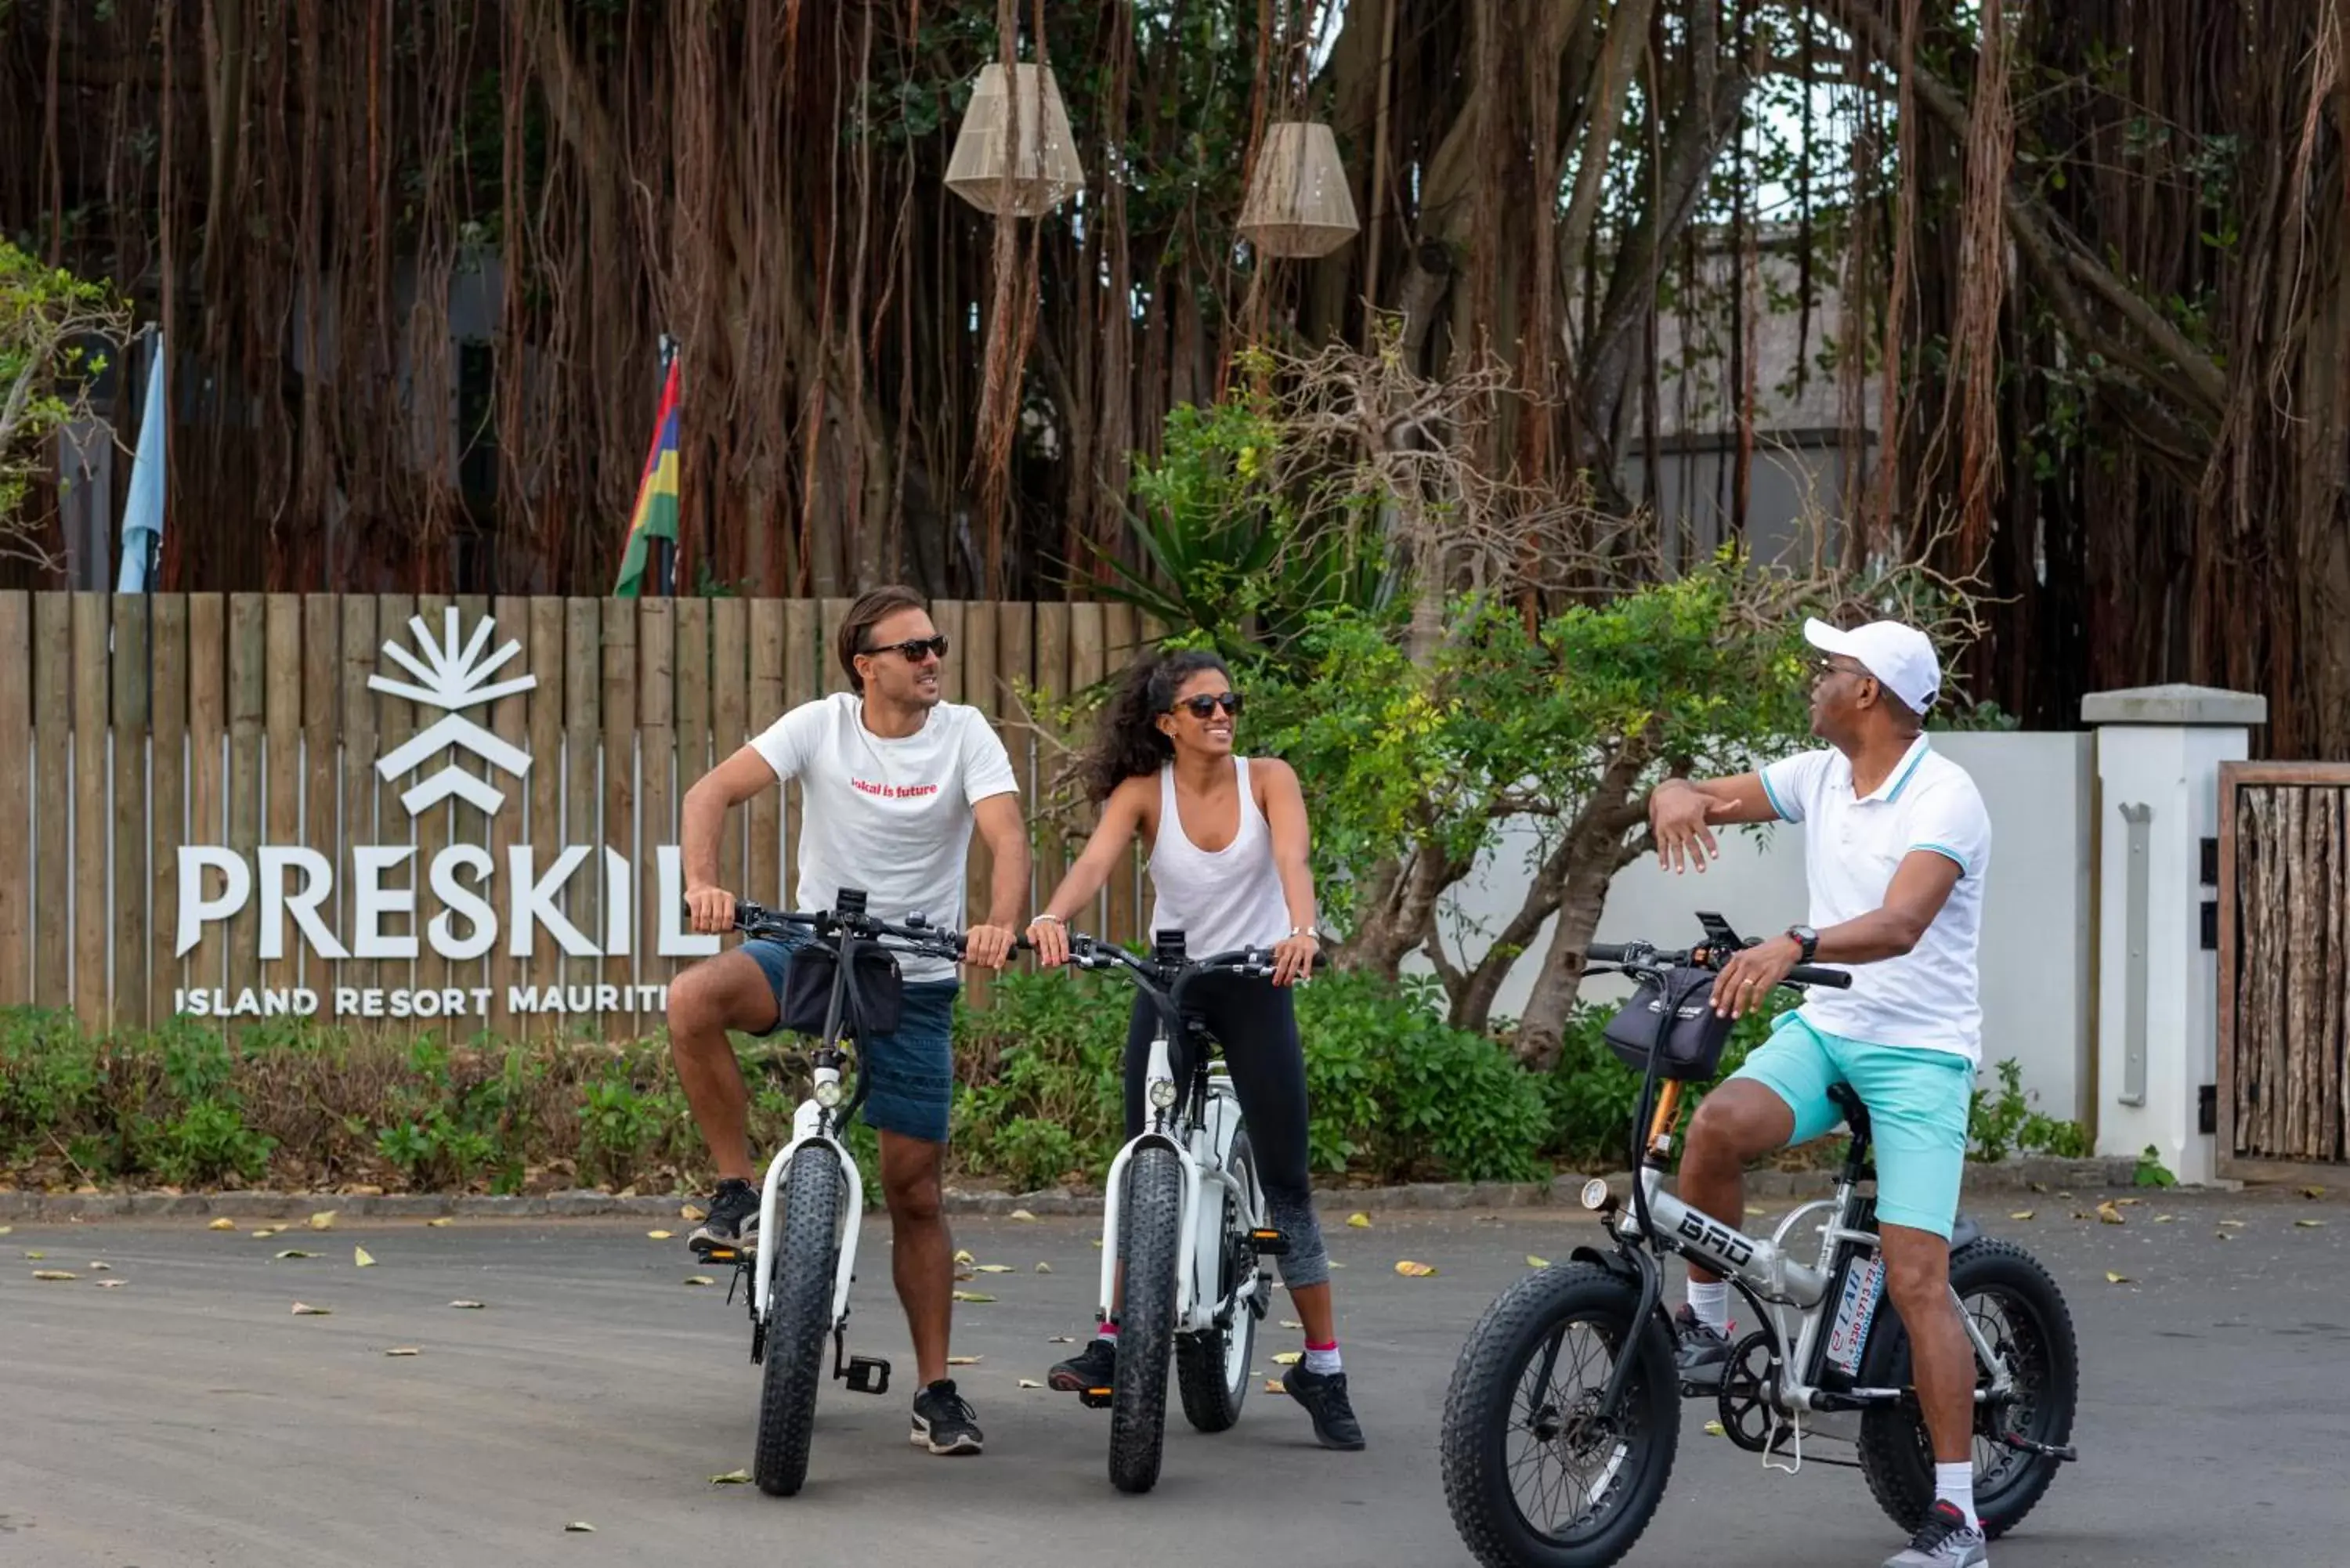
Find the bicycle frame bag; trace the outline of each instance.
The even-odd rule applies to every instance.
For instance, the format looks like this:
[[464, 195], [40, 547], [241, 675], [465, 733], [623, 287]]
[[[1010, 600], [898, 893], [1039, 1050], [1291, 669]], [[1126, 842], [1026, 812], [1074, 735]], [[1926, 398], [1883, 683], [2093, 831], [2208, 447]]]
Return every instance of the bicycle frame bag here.
[[1658, 1056], [1658, 1076], [1669, 1080], [1708, 1080], [1716, 1074], [1734, 1021], [1715, 1014], [1711, 997], [1715, 972], [1705, 968], [1685, 967], [1668, 970], [1660, 979], [1646, 979], [1606, 1025], [1602, 1037], [1625, 1064], [1645, 1072], [1653, 1052]]
[[[841, 1035], [866, 1039], [893, 1033], [900, 1025], [904, 982], [896, 955], [882, 947], [861, 944], [855, 950], [843, 1011]], [[830, 947], [812, 942], [795, 950], [786, 971], [779, 1029], [821, 1040], [829, 1016], [832, 994], [839, 966], [839, 954]]]

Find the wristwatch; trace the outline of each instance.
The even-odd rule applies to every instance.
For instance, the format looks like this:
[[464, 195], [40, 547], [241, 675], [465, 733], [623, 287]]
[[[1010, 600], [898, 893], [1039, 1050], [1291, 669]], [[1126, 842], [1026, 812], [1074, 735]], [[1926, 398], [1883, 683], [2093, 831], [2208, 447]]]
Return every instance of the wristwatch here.
[[1818, 942], [1818, 932], [1808, 925], [1797, 924], [1787, 929], [1786, 934], [1791, 936], [1798, 941], [1800, 949], [1799, 963], [1809, 965], [1814, 961]]

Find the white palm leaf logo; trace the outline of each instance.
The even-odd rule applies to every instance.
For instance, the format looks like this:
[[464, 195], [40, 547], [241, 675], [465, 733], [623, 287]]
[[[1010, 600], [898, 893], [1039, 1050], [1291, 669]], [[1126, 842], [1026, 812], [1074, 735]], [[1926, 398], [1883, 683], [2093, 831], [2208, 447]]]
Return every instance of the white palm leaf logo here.
[[[453, 607], [445, 611], [445, 639], [436, 645], [421, 615], [409, 619], [421, 659], [395, 642], [386, 641], [381, 652], [415, 677], [420, 685], [372, 674], [369, 689], [442, 710], [442, 718], [379, 761], [378, 772], [387, 782], [415, 768], [450, 746], [457, 747], [520, 779], [531, 766], [530, 755], [463, 716], [463, 711], [535, 688], [536, 677], [527, 675], [491, 684], [491, 678], [521, 650], [517, 639], [484, 657], [495, 623], [485, 617], [460, 652], [460, 614]], [[402, 793], [401, 804], [414, 816], [453, 795], [464, 799], [486, 814], [494, 814], [504, 803], [504, 792], [452, 763]]]

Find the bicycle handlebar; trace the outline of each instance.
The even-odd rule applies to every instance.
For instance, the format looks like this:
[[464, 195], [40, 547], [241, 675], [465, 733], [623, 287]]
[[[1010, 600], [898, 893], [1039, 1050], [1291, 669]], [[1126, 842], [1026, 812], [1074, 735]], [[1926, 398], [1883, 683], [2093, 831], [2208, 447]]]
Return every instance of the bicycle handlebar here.
[[[1072, 967], [1092, 971], [1121, 965], [1144, 980], [1174, 991], [1199, 974], [1213, 971], [1254, 975], [1270, 975], [1276, 965], [1272, 947], [1250, 947], [1185, 960], [1180, 964], [1169, 964], [1150, 957], [1138, 958], [1109, 941], [1074, 929], [1066, 933]], [[1310, 972], [1322, 972], [1329, 966], [1326, 955], [1316, 951], [1309, 966]]]
[[[772, 910], [753, 901], [736, 899], [733, 929], [753, 936], [775, 936], [793, 927], [801, 927], [818, 936], [843, 929], [870, 940], [887, 937], [913, 945], [911, 950], [960, 960], [965, 956], [968, 931], [930, 924], [918, 914], [900, 925], [868, 915], [837, 910], [817, 911]], [[1014, 938], [1014, 950], [1033, 950], [1033, 944], [1024, 937]]]
[[[1595, 963], [1612, 965], [1630, 972], [1644, 973], [1675, 967], [1699, 967], [1720, 971], [1729, 955], [1721, 947], [1704, 945], [1687, 950], [1660, 950], [1642, 941], [1622, 944], [1593, 943], [1586, 948], [1586, 958]], [[1813, 965], [1798, 965], [1791, 971], [1781, 984], [1812, 984], [1841, 989], [1851, 987], [1852, 975], [1846, 971]]]

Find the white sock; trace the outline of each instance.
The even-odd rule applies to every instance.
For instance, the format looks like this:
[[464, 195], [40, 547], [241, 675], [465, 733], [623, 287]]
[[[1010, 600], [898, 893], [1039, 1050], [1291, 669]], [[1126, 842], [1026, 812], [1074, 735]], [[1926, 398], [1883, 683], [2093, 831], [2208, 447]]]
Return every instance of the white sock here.
[[1307, 1370], [1318, 1376], [1336, 1375], [1341, 1369], [1341, 1358], [1337, 1344], [1334, 1341], [1329, 1346], [1318, 1348], [1308, 1345], [1303, 1353], [1303, 1364]]
[[1729, 1288], [1726, 1282], [1721, 1281], [1706, 1283], [1690, 1281], [1686, 1285], [1687, 1303], [1697, 1318], [1718, 1333], [1726, 1335], [1728, 1332], [1728, 1308]]
[[1980, 1521], [1973, 1506], [1972, 1464], [1970, 1460], [1947, 1464], [1938, 1463], [1935, 1467], [1937, 1501], [1947, 1501], [1964, 1514], [1970, 1528], [1979, 1528]]

